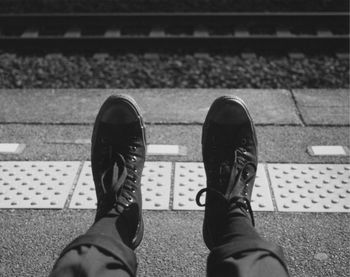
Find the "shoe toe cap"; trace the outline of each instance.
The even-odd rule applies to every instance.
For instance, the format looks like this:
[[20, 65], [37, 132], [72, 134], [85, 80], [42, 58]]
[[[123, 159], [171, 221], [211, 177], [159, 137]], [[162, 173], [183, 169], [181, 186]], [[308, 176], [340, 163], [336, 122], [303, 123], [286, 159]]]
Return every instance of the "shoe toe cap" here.
[[103, 114], [101, 118], [101, 121], [105, 123], [116, 124], [127, 124], [132, 123], [138, 121], [138, 117], [134, 110], [133, 111], [132, 107], [122, 102], [118, 102], [120, 103], [115, 103], [114, 105], [107, 108]]
[[250, 120], [248, 113], [248, 112], [244, 106], [240, 103], [236, 101], [224, 101], [226, 102], [222, 102], [220, 106], [218, 105], [216, 110], [212, 114], [210, 120], [218, 124], [223, 124], [227, 125], [236, 124], [243, 124], [249, 122]]

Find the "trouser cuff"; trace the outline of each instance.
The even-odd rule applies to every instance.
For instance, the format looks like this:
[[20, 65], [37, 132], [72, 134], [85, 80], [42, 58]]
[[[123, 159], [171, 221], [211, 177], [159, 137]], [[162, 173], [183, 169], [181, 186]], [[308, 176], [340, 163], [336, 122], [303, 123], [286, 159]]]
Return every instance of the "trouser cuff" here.
[[208, 273], [212, 271], [217, 265], [222, 263], [226, 258], [233, 257], [240, 254], [244, 252], [255, 251], [260, 250], [267, 251], [274, 257], [282, 264], [286, 271], [288, 271], [285, 262], [282, 248], [279, 246], [269, 242], [263, 240], [259, 238], [260, 239], [250, 239], [230, 242], [220, 246], [213, 248], [208, 257], [207, 267]]
[[136, 256], [133, 250], [121, 242], [115, 240], [109, 237], [102, 235], [82, 235], [73, 241], [64, 249], [60, 255], [61, 257], [66, 253], [72, 249], [76, 248], [82, 245], [92, 245], [102, 249], [108, 252], [114, 256], [119, 260], [125, 265], [126, 269], [132, 276], [136, 276], [137, 264]]

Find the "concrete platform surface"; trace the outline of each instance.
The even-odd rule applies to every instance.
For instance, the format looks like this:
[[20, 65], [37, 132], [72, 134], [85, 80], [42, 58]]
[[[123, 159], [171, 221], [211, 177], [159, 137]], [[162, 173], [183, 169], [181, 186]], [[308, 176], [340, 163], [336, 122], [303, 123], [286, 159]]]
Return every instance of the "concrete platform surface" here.
[[291, 94], [288, 90], [205, 90], [200, 89], [188, 90], [172, 89], [170, 90], [23, 90], [0, 90], [0, 103], [0, 122], [5, 123], [19, 122], [24, 123], [93, 123], [96, 115], [101, 104], [109, 95], [122, 93], [132, 95], [142, 108], [146, 122], [153, 123], [203, 123], [206, 114], [212, 102], [219, 96], [228, 95], [241, 97], [248, 105], [255, 123], [260, 124], [286, 124], [301, 125]]
[[[209, 106], [216, 97], [226, 94], [239, 96], [245, 100], [257, 125], [257, 133], [259, 144], [259, 161], [270, 163], [329, 163], [350, 164], [349, 156], [310, 156], [307, 152], [307, 147], [313, 145], [340, 145], [350, 147], [349, 124], [347, 118], [349, 111], [348, 92], [343, 90], [206, 90], [5, 90], [0, 90], [0, 143], [23, 143], [27, 146], [21, 154], [0, 154], [0, 161], [84, 161], [90, 159], [90, 147], [89, 143], [75, 144], [68, 141], [90, 139], [93, 122], [101, 104], [107, 96], [114, 92], [131, 94], [141, 105], [146, 117], [148, 144], [177, 144], [187, 147], [187, 156], [150, 156], [147, 160], [168, 161], [202, 161], [200, 140], [202, 123]], [[341, 277], [350, 276], [350, 235], [350, 213], [295, 213], [294, 212], [256, 212], [257, 229], [267, 239], [283, 246], [291, 277]], [[8, 277], [29, 276], [47, 276], [55, 260], [64, 246], [77, 236], [85, 232], [92, 222], [94, 210], [70, 210], [66, 208], [59, 210], [22, 210], [0, 209], [0, 276]], [[204, 214], [200, 211], [144, 211], [146, 228], [144, 240], [137, 252], [139, 263], [139, 276], [205, 276], [205, 265], [208, 252], [202, 240], [201, 229]]]
[[[349, 156], [320, 156], [312, 157], [307, 152], [307, 147], [311, 145], [341, 145], [350, 147], [349, 134], [349, 127], [329, 127], [325, 128], [319, 127], [285, 126], [257, 126], [257, 134], [259, 145], [259, 161], [266, 162], [329, 163], [349, 163]], [[90, 144], [56, 143], [63, 141], [74, 141], [78, 139], [90, 140], [92, 131], [92, 125], [81, 126], [73, 125], [50, 125], [0, 124], [0, 131], [1, 141], [12, 142], [25, 143], [26, 147], [20, 155], [0, 154], [0, 160], [90, 160]], [[187, 147], [187, 156], [148, 156], [147, 160], [196, 161], [202, 161], [201, 144], [201, 137], [202, 127], [197, 125], [147, 125], [147, 141], [151, 144], [175, 144]]]
[[334, 90], [325, 90], [327, 89], [319, 90], [293, 90], [293, 94], [295, 95], [296, 102], [301, 114], [302, 118], [306, 125], [349, 125], [350, 121], [350, 94], [349, 90], [342, 89]]
[[[350, 254], [349, 250], [350, 214], [284, 213], [256, 212], [256, 229], [268, 240], [280, 244], [284, 249], [286, 258], [291, 275], [297, 277], [344, 277], [349, 276], [350, 270], [349, 266]], [[86, 231], [93, 221], [94, 211], [75, 211], [71, 210], [55, 211], [46, 210], [38, 211], [28, 210], [14, 211], [6, 210], [0, 212], [0, 230], [2, 239], [0, 241], [0, 275], [5, 277], [26, 276], [42, 277], [47, 276], [60, 252], [72, 239]], [[201, 229], [204, 213], [199, 211], [181, 212], [167, 212], [145, 211], [144, 215], [145, 219], [145, 237], [137, 252], [139, 263], [138, 276], [192, 276], [196, 277], [205, 276], [206, 259], [208, 252], [202, 240]]]

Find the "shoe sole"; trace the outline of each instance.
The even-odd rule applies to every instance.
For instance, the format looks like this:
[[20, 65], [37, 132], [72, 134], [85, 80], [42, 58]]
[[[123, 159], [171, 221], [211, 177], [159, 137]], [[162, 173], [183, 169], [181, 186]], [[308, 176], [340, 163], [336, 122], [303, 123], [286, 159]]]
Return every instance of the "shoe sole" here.
[[[108, 97], [102, 105], [96, 118], [94, 125], [91, 142], [91, 154], [93, 151], [93, 147], [95, 143], [97, 136], [97, 130], [99, 129], [99, 125], [101, 121], [101, 118], [106, 109], [116, 101], [122, 101], [129, 105], [134, 111], [137, 115], [142, 131], [142, 139], [146, 149], [146, 141], [145, 126], [143, 118], [141, 114], [141, 109], [133, 98], [127, 95], [119, 94], [117, 95], [113, 95]], [[137, 235], [135, 241], [132, 241], [132, 249], [137, 248], [141, 242], [143, 238], [144, 230], [144, 224], [142, 214], [141, 217], [141, 221], [137, 231], [141, 235], [138, 237]]]

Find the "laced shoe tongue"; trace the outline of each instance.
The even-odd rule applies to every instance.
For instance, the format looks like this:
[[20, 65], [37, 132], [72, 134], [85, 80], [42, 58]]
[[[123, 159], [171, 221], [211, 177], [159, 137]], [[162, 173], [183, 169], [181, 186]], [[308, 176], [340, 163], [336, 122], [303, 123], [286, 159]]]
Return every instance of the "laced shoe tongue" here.
[[117, 160], [113, 165], [113, 166], [108, 169], [107, 170], [102, 176], [102, 185], [104, 192], [105, 193], [106, 193], [110, 190], [111, 190], [117, 195], [120, 193], [122, 185], [123, 185], [127, 176], [127, 170], [126, 170], [124, 158], [120, 155], [117, 156]]
[[243, 149], [239, 149], [235, 153], [235, 160], [232, 166], [228, 165], [230, 164], [223, 163], [220, 168], [221, 174], [221, 181], [225, 188], [226, 187], [225, 196], [229, 197], [233, 192], [237, 186], [247, 183], [255, 173], [255, 168], [251, 162], [254, 160], [253, 156], [248, 152]]
[[[225, 162], [220, 165], [220, 175], [219, 173], [220, 179], [220, 184], [222, 189], [225, 189], [230, 180], [230, 178], [232, 174], [234, 175], [236, 174], [231, 172], [236, 169], [231, 165], [230, 164]], [[225, 194], [225, 190], [221, 192], [224, 194]]]

